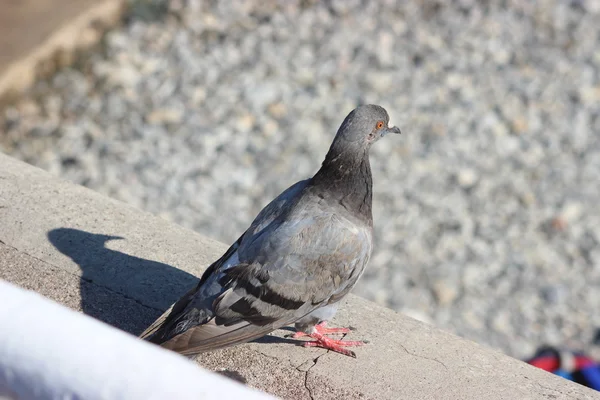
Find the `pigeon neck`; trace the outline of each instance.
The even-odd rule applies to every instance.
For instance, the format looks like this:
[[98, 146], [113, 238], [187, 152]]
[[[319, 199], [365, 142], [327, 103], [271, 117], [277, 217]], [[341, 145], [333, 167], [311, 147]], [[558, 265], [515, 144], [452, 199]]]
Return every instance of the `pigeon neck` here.
[[343, 206], [350, 211], [360, 216], [367, 222], [372, 225], [372, 178], [368, 153], [368, 149], [360, 149], [359, 153], [346, 151], [342, 153], [336, 152], [332, 148], [327, 155], [320, 170], [316, 173], [312, 180], [315, 188], [323, 193], [334, 198]]

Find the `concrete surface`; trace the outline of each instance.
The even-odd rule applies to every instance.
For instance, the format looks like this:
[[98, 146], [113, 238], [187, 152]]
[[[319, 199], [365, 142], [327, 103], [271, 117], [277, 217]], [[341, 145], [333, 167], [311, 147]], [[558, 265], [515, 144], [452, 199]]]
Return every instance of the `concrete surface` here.
[[[131, 333], [138, 334], [173, 301], [190, 287], [204, 268], [224, 250], [226, 246], [84, 188], [57, 179], [45, 172], [0, 154], [0, 278], [38, 292], [71, 308], [83, 312]], [[369, 340], [370, 344], [356, 350], [357, 360], [318, 349], [305, 349], [286, 337], [290, 331], [281, 330], [256, 342], [201, 355], [198, 359], [201, 365], [286, 399], [538, 399], [600, 399], [600, 394], [469, 341], [460, 338], [354, 296], [349, 296], [332, 324], [356, 327], [348, 338]]]
[[106, 29], [118, 23], [125, 6], [125, 0], [10, 0], [2, 2], [0, 16], [0, 102], [7, 101], [25, 90], [35, 82], [36, 78], [49, 74], [59, 67], [72, 63], [75, 51], [87, 48], [97, 43]]

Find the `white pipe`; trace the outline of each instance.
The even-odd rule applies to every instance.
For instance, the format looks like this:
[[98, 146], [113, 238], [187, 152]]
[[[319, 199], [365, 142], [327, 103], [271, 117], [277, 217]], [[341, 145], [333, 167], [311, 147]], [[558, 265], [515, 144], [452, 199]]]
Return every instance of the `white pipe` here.
[[103, 399], [199, 399], [216, 400], [237, 399], [257, 400], [274, 399], [269, 395], [248, 388], [238, 383], [202, 369], [194, 363], [176, 354], [147, 343], [92, 318], [75, 312], [48, 300], [34, 293], [23, 290], [0, 280], [0, 399], [84, 399], [88, 400]]

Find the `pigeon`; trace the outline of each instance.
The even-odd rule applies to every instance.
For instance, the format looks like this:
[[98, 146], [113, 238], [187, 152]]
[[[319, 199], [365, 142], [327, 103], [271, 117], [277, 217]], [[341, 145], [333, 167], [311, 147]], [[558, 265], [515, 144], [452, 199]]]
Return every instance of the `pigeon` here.
[[354, 357], [355, 353], [346, 347], [363, 345], [363, 342], [334, 339], [328, 336], [349, 332], [349, 328], [329, 328], [326, 324], [335, 315], [339, 302], [353, 288], [364, 271], [373, 249], [372, 178], [368, 152], [372, 144], [388, 133], [401, 133], [399, 128], [389, 126], [389, 116], [385, 109], [374, 104], [356, 107], [343, 121], [318, 172], [311, 178], [295, 183], [269, 203], [257, 216], [249, 227], [231, 247], [203, 273], [197, 285], [183, 296], [141, 334], [140, 338], [187, 356], [191, 356], [257, 339], [277, 329], [294, 324], [297, 331], [295, 338], [306, 337], [305, 346], [323, 348]]

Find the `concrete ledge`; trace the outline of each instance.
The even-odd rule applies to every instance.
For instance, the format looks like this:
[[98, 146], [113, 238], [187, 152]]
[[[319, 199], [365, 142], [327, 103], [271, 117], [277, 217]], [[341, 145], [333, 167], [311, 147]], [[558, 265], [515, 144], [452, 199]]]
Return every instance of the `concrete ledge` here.
[[19, 0], [3, 4], [0, 14], [0, 104], [10, 101], [29, 88], [38, 78], [49, 75], [58, 68], [71, 64], [74, 60], [77, 51], [89, 48], [98, 43], [104, 32], [119, 22], [125, 8], [126, 0]]
[[[76, 310], [81, 311], [128, 332], [137, 334], [195, 282], [203, 269], [225, 249], [224, 245], [81, 187], [54, 178], [43, 171], [0, 154], [0, 278], [40, 293]], [[349, 335], [350, 339], [367, 339], [371, 344], [357, 349], [357, 360], [320, 350], [302, 348], [286, 336], [290, 331], [281, 330], [256, 342], [201, 355], [197, 361], [204, 366], [286, 399], [538, 399], [587, 399], [600, 398], [600, 394], [479, 345], [447, 333], [354, 296], [349, 296], [333, 323], [341, 326], [352, 325], [357, 329]]]

